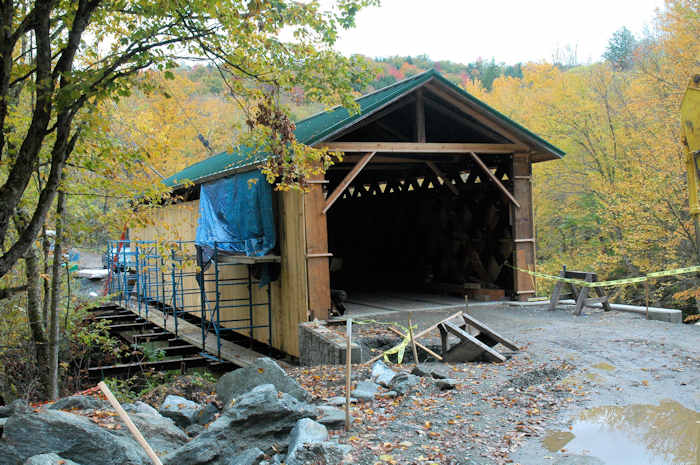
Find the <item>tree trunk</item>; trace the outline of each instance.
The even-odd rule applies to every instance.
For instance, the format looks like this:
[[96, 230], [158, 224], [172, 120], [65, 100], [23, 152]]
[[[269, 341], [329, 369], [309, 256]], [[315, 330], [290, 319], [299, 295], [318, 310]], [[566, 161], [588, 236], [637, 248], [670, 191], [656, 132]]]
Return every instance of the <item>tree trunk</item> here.
[[42, 243], [43, 265], [43, 276], [42, 280], [43, 286], [43, 296], [42, 315], [44, 327], [48, 329], [48, 312], [50, 300], [50, 283], [48, 278], [49, 274], [49, 264], [50, 242], [46, 232], [46, 224], [42, 228]]
[[35, 247], [31, 247], [25, 257], [25, 269], [27, 284], [27, 316], [32, 339], [35, 347], [35, 354], [37, 365], [41, 374], [41, 380], [42, 386], [49, 387], [49, 348], [41, 313], [41, 293], [40, 282], [39, 261]]
[[58, 374], [59, 362], [59, 319], [58, 304], [60, 293], [60, 276], [62, 256], [62, 250], [64, 213], [65, 193], [59, 189], [56, 210], [56, 227], [53, 262], [52, 267], [51, 296], [49, 312], [49, 399], [56, 400], [59, 396], [59, 378]]

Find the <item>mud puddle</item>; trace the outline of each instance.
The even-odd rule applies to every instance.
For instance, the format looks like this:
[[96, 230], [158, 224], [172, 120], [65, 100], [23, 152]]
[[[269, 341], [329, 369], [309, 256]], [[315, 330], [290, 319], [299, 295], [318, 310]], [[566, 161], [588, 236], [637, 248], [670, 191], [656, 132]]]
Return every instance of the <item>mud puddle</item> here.
[[581, 413], [574, 421], [570, 431], [551, 431], [542, 441], [543, 446], [551, 452], [566, 454], [588, 455], [598, 458], [608, 465], [700, 465], [700, 413], [685, 407], [675, 401], [667, 400], [657, 405], [642, 404], [623, 406], [608, 406], [592, 408]]

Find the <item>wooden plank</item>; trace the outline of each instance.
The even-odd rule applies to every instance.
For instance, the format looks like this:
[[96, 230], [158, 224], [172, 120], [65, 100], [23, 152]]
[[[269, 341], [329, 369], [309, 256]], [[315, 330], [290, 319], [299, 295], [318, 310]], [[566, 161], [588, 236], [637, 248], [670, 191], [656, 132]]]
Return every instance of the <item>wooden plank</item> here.
[[448, 335], [446, 330], [443, 325], [439, 325], [438, 328], [440, 332], [441, 342], [441, 350], [444, 358], [448, 350]]
[[376, 153], [376, 152], [368, 152], [352, 169], [345, 177], [336, 188], [328, 197], [326, 201], [325, 206], [321, 211], [324, 215], [330, 208], [357, 176], [360, 172], [369, 162]]
[[373, 152], [396, 153], [438, 153], [467, 154], [470, 152], [475, 152], [485, 154], [507, 154], [512, 153], [521, 147], [515, 144], [468, 143], [430, 143], [408, 142], [329, 142], [320, 144], [320, 147], [331, 151], [348, 152]]
[[[589, 291], [589, 287], [584, 286], [581, 290], [576, 301], [576, 305], [574, 313], [576, 316], [581, 315], [584, 306], [586, 305], [587, 297]], [[585, 278], [585, 282], [592, 282], [592, 274], [588, 273]]]
[[471, 156], [474, 160], [481, 168], [503, 193], [516, 207], [520, 208], [520, 204], [515, 198], [501, 182], [488, 168], [478, 156], [473, 152], [469, 152]]
[[493, 339], [499, 342], [509, 349], [516, 351], [520, 350], [518, 346], [513, 342], [496, 332], [490, 328], [485, 324], [465, 313], [462, 313], [462, 317], [467, 325], [469, 325], [477, 329], [482, 332], [487, 334]]
[[304, 195], [298, 192], [290, 191], [282, 193], [280, 205], [280, 242], [281, 254], [284, 258], [281, 264], [280, 287], [280, 300], [278, 306], [273, 311], [273, 340], [277, 348], [294, 356], [299, 356], [299, 324], [309, 320], [308, 280], [306, 252]]
[[454, 195], [459, 195], [459, 192], [454, 184], [445, 175], [434, 162], [430, 161], [425, 161], [426, 165], [439, 177], [441, 178]]
[[594, 282], [598, 281], [598, 278], [596, 273], [581, 271], [576, 271], [566, 270], [566, 274], [565, 277], [574, 279], [585, 280], [587, 275], [590, 274], [592, 278], [593, 283]]
[[130, 336], [131, 340], [135, 343], [139, 343], [139, 341], [144, 340], [144, 342], [159, 341], [170, 340], [174, 336], [169, 332], [160, 332], [154, 332], [139, 334], [135, 334]]
[[[561, 297], [561, 292], [563, 285], [563, 281], [556, 281], [551, 295], [548, 311], [554, 311]], [[559, 274], [560, 277], [565, 277], [565, 271], [561, 270]]]
[[[432, 356], [441, 361], [443, 360], [442, 356], [436, 353], [424, 345], [415, 340], [415, 334], [414, 336], [414, 341], [416, 346], [419, 347]], [[402, 338], [402, 339], [406, 337], [402, 332], [395, 328], [389, 325], [388, 329], [395, 334]]]
[[106, 328], [109, 331], [122, 331], [140, 329], [148, 328], [153, 327], [153, 323], [146, 321], [141, 322], [130, 323], [107, 325]]
[[120, 364], [108, 366], [101, 366], [88, 368], [88, 374], [94, 376], [99, 375], [104, 376], [108, 376], [120, 373], [130, 373], [133, 371], [138, 371], [151, 369], [162, 370], [175, 370], [180, 368], [183, 364], [188, 367], [200, 367], [208, 365], [211, 359], [206, 357], [196, 356], [179, 359], [148, 362], [138, 362], [126, 364]]
[[449, 322], [444, 322], [442, 324], [446, 330], [450, 332], [461, 339], [463, 343], [470, 343], [476, 346], [485, 352], [486, 357], [492, 361], [504, 362], [506, 358], [498, 352], [464, 331], [454, 324]]
[[[314, 185], [304, 196], [304, 211], [306, 244], [305, 244], [307, 263], [308, 307], [311, 319], [328, 320], [331, 304], [330, 279], [330, 271], [329, 260], [332, 255], [328, 253], [328, 244], [327, 217], [323, 214], [322, 210], [326, 202], [324, 198], [323, 190], [321, 185]], [[318, 174], [312, 179], [322, 179], [324, 175]]]

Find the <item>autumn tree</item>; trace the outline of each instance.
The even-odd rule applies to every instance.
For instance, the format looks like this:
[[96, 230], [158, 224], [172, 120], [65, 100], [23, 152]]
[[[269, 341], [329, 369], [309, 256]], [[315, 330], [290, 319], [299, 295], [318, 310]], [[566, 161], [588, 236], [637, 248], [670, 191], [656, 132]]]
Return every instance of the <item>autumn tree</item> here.
[[[307, 95], [325, 103], [350, 103], [352, 87], [363, 78], [359, 64], [336, 53], [331, 48], [340, 29], [351, 27], [358, 9], [375, 0], [341, 0], [330, 10], [323, 10], [318, 4], [289, 1], [212, 1], [162, 2], [155, 1], [111, 2], [100, 0], [22, 2], [7, 0], [0, 3], [0, 27], [3, 37], [0, 47], [0, 154], [7, 173], [0, 188], [0, 241], [7, 246], [0, 258], [0, 277], [6, 274], [27, 251], [40, 229], [59, 188], [63, 170], [80, 136], [79, 120], [84, 112], [103, 99], [129, 94], [132, 76], [142, 69], [174, 67], [178, 58], [205, 58], [215, 64], [226, 79], [231, 94], [247, 97], [262, 91], [250, 82], [257, 82], [273, 89], [304, 88]], [[48, 174], [26, 225], [16, 239], [8, 244], [8, 229], [43, 152], [47, 152]], [[32, 103], [31, 113], [26, 117], [15, 114], [16, 100], [23, 92]], [[292, 35], [290, 40], [282, 41], [279, 37], [283, 31]]]
[[[468, 83], [467, 89], [565, 150], [568, 154], [560, 161], [537, 164], [534, 169], [535, 213], [539, 260], [544, 270], [554, 273], [564, 264], [572, 267], [596, 270], [611, 279], [697, 264], [694, 234], [688, 211], [684, 156], [679, 127], [679, 105], [689, 77], [698, 71], [700, 51], [700, 19], [697, 2], [686, 0], [668, 0], [654, 21], [654, 28], [645, 40], [645, 54], [637, 57], [633, 67], [613, 67], [603, 63], [564, 69], [548, 64], [530, 64], [524, 67], [522, 79], [499, 77], [490, 93], [476, 81]], [[692, 309], [698, 289], [693, 276], [685, 276], [656, 282], [654, 298], [662, 303]], [[632, 301], [642, 301], [643, 291], [630, 286], [622, 294]]]
[[[0, 205], [0, 279], [6, 296], [27, 289], [30, 308], [27, 312], [37, 350], [37, 359], [51, 374], [49, 397], [57, 396], [57, 348], [59, 331], [59, 285], [64, 237], [69, 229], [70, 197], [114, 187], [115, 176], [148, 167], [148, 155], [137, 146], [129, 147], [114, 143], [116, 127], [100, 119], [108, 102], [126, 97], [135, 89], [144, 94], [168, 85], [143, 78], [145, 70], [161, 71], [160, 76], [170, 80], [180, 60], [208, 62], [216, 68], [230, 97], [248, 102], [257, 111], [271, 105], [280, 119], [288, 121], [287, 113], [275, 96], [291, 88], [301, 88], [306, 96], [327, 105], [352, 104], [353, 89], [366, 81], [365, 61], [341, 56], [332, 49], [339, 31], [352, 26], [357, 10], [377, 0], [340, 0], [323, 9], [317, 2], [224, 0], [157, 1], [147, 0], [123, 1], [87, 0], [58, 1], [0, 0]], [[35, 243], [38, 233], [47, 229], [47, 220], [51, 220], [56, 231], [53, 256], [49, 252], [47, 234], [42, 234], [42, 244]], [[251, 139], [256, 133], [271, 134], [264, 124], [250, 126]], [[309, 149], [298, 156], [305, 164], [320, 154]], [[285, 153], [293, 170], [297, 153]], [[36, 262], [37, 248], [43, 250], [43, 264]], [[21, 258], [27, 273], [15, 273]], [[43, 272], [43, 284], [36, 280], [38, 270]]]

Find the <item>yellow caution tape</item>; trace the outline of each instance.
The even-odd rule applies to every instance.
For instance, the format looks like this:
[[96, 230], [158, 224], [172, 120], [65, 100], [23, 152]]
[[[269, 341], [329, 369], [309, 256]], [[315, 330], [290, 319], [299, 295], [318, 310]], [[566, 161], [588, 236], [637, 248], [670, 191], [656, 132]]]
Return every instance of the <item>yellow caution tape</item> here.
[[588, 288], [618, 286], [637, 283], [644, 282], [651, 278], [665, 277], [691, 273], [700, 272], [700, 266], [696, 266], [676, 269], [649, 273], [644, 276], [614, 280], [594, 282], [589, 282], [584, 280], [571, 278], [566, 278], [559, 276], [548, 275], [543, 273], [518, 268], [508, 264], [506, 265], [516, 270], [539, 278], [569, 283], [577, 285], [581, 287], [590, 287]]
[[[410, 342], [410, 330], [406, 327], [395, 322], [385, 322], [374, 320], [353, 320], [353, 324], [375, 324], [396, 326], [404, 331], [405, 335], [404, 339], [397, 345], [383, 353], [383, 357], [386, 362], [389, 363], [388, 355], [397, 354], [397, 364], [401, 364], [406, 348]], [[416, 330], [418, 326], [412, 325], [412, 329]]]

